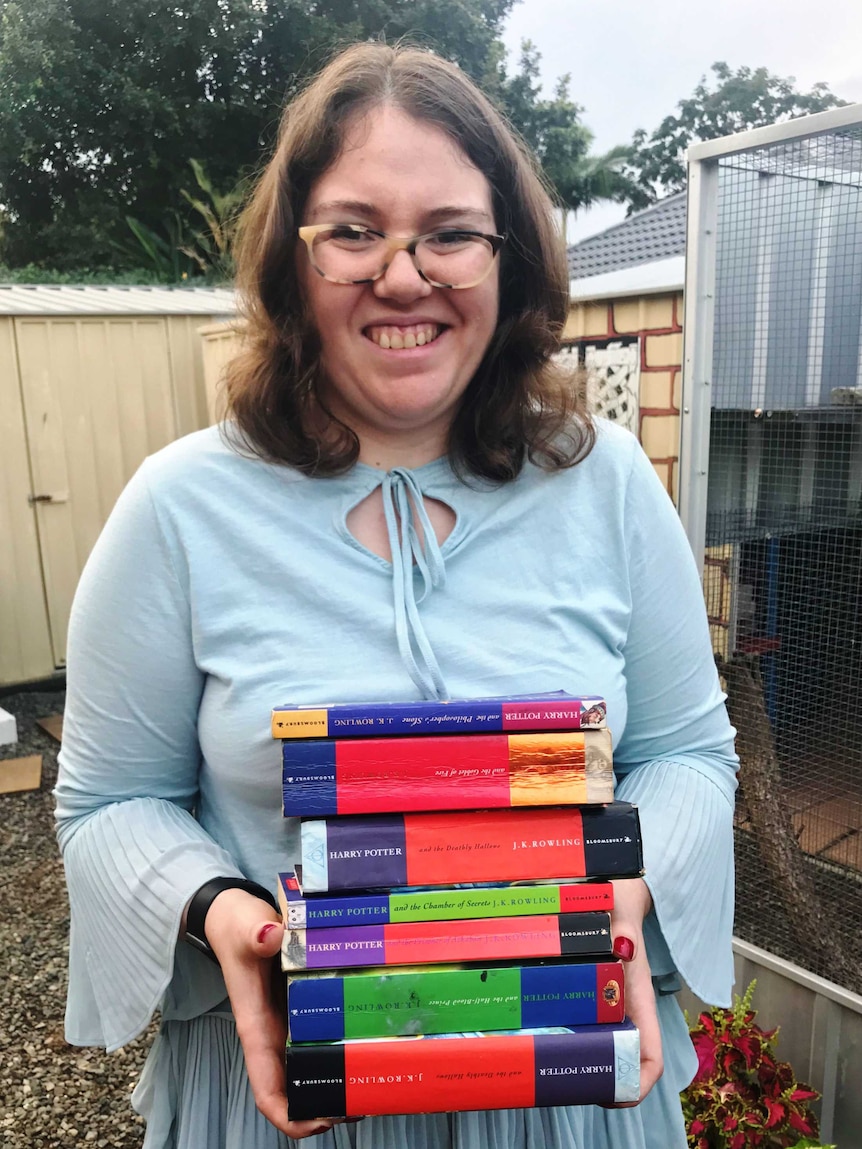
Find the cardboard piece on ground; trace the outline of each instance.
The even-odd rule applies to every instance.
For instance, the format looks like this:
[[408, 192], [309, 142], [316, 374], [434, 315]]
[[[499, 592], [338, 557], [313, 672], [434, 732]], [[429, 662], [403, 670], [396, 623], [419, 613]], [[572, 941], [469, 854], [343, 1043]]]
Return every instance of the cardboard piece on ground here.
[[35, 721], [39, 726], [58, 741], [62, 741], [63, 715], [59, 713]]
[[38, 754], [20, 758], [0, 760], [0, 793], [7, 793], [38, 789], [41, 783], [42, 761], [42, 755]]

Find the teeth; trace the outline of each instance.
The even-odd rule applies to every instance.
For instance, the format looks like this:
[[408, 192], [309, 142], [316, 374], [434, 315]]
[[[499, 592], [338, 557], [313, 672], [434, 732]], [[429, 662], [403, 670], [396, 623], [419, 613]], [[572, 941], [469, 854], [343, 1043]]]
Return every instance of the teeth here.
[[430, 343], [439, 336], [441, 329], [437, 324], [425, 324], [406, 327], [384, 326], [367, 328], [365, 333], [372, 341], [383, 349], [401, 350], [424, 346]]

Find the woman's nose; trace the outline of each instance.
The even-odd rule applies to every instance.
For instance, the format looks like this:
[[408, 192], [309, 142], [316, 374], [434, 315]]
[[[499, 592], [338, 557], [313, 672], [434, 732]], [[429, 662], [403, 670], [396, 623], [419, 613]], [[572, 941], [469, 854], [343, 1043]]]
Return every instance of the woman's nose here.
[[376, 296], [405, 300], [426, 297], [433, 288], [419, 273], [409, 253], [402, 249], [394, 253], [384, 273], [373, 284]]

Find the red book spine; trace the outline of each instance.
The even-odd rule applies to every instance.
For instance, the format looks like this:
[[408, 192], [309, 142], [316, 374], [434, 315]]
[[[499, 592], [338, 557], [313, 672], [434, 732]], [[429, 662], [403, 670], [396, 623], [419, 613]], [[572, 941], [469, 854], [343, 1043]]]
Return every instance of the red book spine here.
[[339, 890], [504, 882], [566, 877], [620, 877], [640, 875], [643, 865], [637, 809], [627, 803], [618, 802], [602, 806], [580, 808], [554, 807], [438, 813], [416, 813], [304, 819], [301, 829], [302, 890], [307, 895]]
[[284, 809], [285, 816], [348, 815], [391, 812], [601, 803], [613, 800], [612, 749], [610, 731], [603, 729], [581, 731], [351, 739], [324, 739], [282, 742]]
[[639, 1100], [639, 1037], [631, 1021], [613, 1025], [602, 1024], [495, 1034], [484, 1033], [351, 1041], [289, 1046], [287, 1053], [287, 1089], [289, 1113], [293, 1119], [570, 1105], [627, 1103]]

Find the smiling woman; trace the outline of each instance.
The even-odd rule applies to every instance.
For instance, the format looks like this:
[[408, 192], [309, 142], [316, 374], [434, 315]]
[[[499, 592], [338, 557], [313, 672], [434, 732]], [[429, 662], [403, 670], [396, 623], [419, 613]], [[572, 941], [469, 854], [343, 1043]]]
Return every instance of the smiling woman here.
[[[132, 1102], [148, 1123], [144, 1149], [281, 1149], [316, 1133], [323, 1149], [685, 1149], [680, 1093], [697, 1066], [675, 994], [680, 973], [703, 1000], [724, 1002], [731, 984], [733, 745], [712, 656], [699, 578], [675, 511], [634, 438], [587, 415], [580, 391], [555, 362], [566, 313], [566, 264], [552, 206], [524, 150], [489, 103], [456, 67], [423, 50], [362, 43], [337, 56], [286, 111], [278, 145], [244, 218], [239, 266], [248, 347], [230, 368], [228, 419], [149, 458], [121, 497], [81, 579], [70, 624], [68, 690], [56, 807], [72, 910], [67, 1034], [72, 1043], [117, 1047], [142, 1031], [157, 1008], [162, 1024]], [[647, 877], [614, 882], [613, 935], [626, 969], [626, 1007], [640, 1034], [640, 1103], [635, 1107], [570, 1106], [367, 1118], [359, 1125], [290, 1118], [285, 1078], [286, 1013], [274, 964], [285, 934], [272, 902], [276, 876], [299, 858], [299, 819], [282, 817], [280, 762], [267, 721], [273, 705], [512, 696], [558, 690], [606, 699], [619, 798], [639, 803]]]

